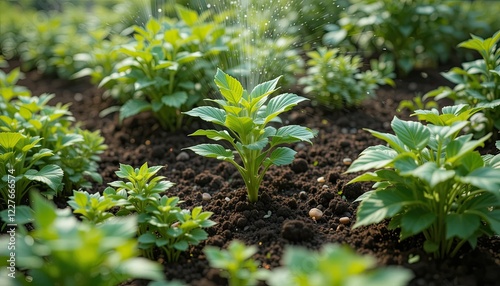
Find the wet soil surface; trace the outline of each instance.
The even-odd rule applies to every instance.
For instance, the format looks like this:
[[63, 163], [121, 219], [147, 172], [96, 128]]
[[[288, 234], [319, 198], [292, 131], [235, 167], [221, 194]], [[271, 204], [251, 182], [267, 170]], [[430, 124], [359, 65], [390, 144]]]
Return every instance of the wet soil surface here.
[[[500, 285], [500, 237], [482, 238], [474, 251], [466, 247], [456, 258], [438, 261], [430, 259], [422, 250], [422, 237], [399, 241], [397, 231], [389, 231], [384, 224], [350, 229], [355, 219], [357, 203], [352, 202], [362, 193], [370, 189], [370, 184], [345, 184], [357, 174], [342, 174], [349, 167], [343, 163], [345, 158], [355, 159], [366, 147], [383, 143], [361, 128], [367, 128], [390, 133], [390, 122], [395, 115], [408, 120], [408, 113], [396, 113], [399, 101], [413, 97], [448, 83], [435, 71], [429, 71], [425, 74], [416, 73], [403, 80], [398, 80], [396, 88], [381, 88], [377, 93], [377, 98], [366, 101], [359, 109], [331, 111], [304, 103], [281, 118], [287, 123], [299, 124], [317, 130], [318, 134], [311, 145], [299, 143], [292, 146], [298, 153], [294, 162], [288, 166], [270, 168], [261, 187], [259, 202], [250, 204], [247, 200], [243, 181], [232, 165], [217, 160], [204, 158], [181, 149], [203, 142], [203, 138], [186, 136], [200, 127], [211, 127], [195, 120], [191, 126], [174, 133], [164, 132], [147, 113], [125, 121], [121, 126], [115, 114], [100, 118], [98, 112], [114, 104], [111, 99], [101, 99], [102, 91], [91, 85], [87, 79], [69, 81], [42, 76], [30, 71], [20, 83], [29, 87], [35, 96], [44, 92], [56, 94], [54, 102], [71, 103], [70, 109], [77, 120], [82, 121], [86, 129], [101, 130], [109, 148], [102, 156], [100, 171], [106, 183], [119, 179], [114, 174], [121, 162], [137, 167], [148, 161], [149, 166], [161, 165], [165, 167], [158, 173], [176, 184], [166, 192], [168, 196], [180, 196], [184, 209], [202, 205], [204, 210], [214, 212], [212, 218], [218, 224], [208, 229], [209, 239], [182, 255], [178, 263], [166, 263], [161, 256], [157, 259], [163, 263], [167, 278], [181, 280], [191, 285], [226, 285], [227, 281], [219, 276], [219, 271], [210, 268], [202, 250], [205, 245], [224, 247], [233, 239], [238, 239], [249, 245], [259, 246], [255, 257], [263, 267], [270, 269], [280, 266], [280, 259], [286, 245], [299, 245], [318, 250], [324, 243], [346, 243], [361, 253], [375, 256], [380, 265], [401, 265], [412, 270], [416, 275], [409, 285]], [[314, 221], [307, 214], [313, 206], [325, 212], [321, 219]], [[409, 257], [420, 255], [419, 262], [409, 264]], [[202, 193], [209, 193], [212, 197], [210, 201], [202, 201]], [[351, 221], [345, 225], [339, 222], [340, 217], [348, 217]], [[96, 185], [92, 191], [102, 191], [106, 185]], [[133, 281], [126, 285], [142, 285], [141, 281]]]

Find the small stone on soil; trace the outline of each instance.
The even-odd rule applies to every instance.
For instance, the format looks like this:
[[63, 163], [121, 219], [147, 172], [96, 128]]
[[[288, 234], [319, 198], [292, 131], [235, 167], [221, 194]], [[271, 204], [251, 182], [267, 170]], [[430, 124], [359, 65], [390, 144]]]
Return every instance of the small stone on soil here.
[[309, 212], [309, 216], [315, 221], [319, 220], [323, 216], [323, 212], [317, 208], [312, 208]]
[[326, 181], [324, 177], [320, 177], [316, 180], [318, 181], [316, 182], [323, 183]]
[[302, 200], [303, 200], [307, 199], [307, 193], [305, 191], [301, 191], [299, 194], [299, 198]]
[[208, 193], [203, 193], [202, 195], [202, 199], [203, 201], [207, 201], [211, 200], [212, 196]]
[[179, 161], [186, 161], [190, 159], [190, 157], [188, 153], [183, 151], [181, 152], [176, 156], [176, 160]]
[[350, 223], [350, 218], [348, 217], [341, 217], [339, 220], [341, 224], [346, 225]]
[[343, 164], [348, 166], [351, 165], [352, 161], [352, 159], [348, 158], [344, 158], [343, 160]]

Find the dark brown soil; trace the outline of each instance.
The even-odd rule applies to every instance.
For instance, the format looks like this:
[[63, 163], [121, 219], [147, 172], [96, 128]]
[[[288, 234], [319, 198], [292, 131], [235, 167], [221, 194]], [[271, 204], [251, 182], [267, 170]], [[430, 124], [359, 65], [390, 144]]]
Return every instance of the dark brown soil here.
[[[209, 229], [209, 239], [182, 255], [179, 262], [170, 264], [163, 262], [167, 278], [181, 280], [191, 285], [226, 285], [226, 281], [218, 275], [218, 271], [210, 268], [202, 250], [205, 245], [224, 247], [234, 238], [259, 247], [256, 257], [264, 268], [271, 269], [280, 265], [280, 258], [286, 245], [302, 245], [316, 250], [326, 243], [347, 243], [360, 253], [374, 255], [381, 265], [398, 264], [413, 270], [416, 278], [409, 285], [500, 285], [500, 237], [481, 239], [475, 251], [465, 248], [457, 258], [440, 261], [433, 260], [421, 251], [422, 239], [418, 237], [399, 242], [397, 232], [388, 230], [384, 224], [354, 229], [350, 227], [355, 218], [357, 204], [352, 202], [361, 194], [369, 189], [370, 185], [345, 185], [354, 176], [342, 174], [348, 168], [343, 162], [344, 158], [355, 159], [365, 147], [382, 143], [361, 128], [367, 128], [390, 133], [389, 123], [394, 115], [407, 120], [408, 114], [395, 113], [400, 100], [407, 99], [446, 84], [437, 71], [428, 71], [424, 78], [420, 72], [397, 82], [397, 88], [380, 88], [376, 99], [366, 101], [359, 109], [330, 111], [304, 104], [289, 113], [285, 121], [306, 126], [319, 131], [313, 145], [296, 144], [291, 147], [298, 151], [295, 162], [289, 166], [271, 168], [265, 178], [261, 188], [259, 201], [254, 204], [247, 201], [243, 182], [233, 166], [216, 160], [203, 158], [189, 152], [180, 156], [183, 148], [200, 143], [203, 139], [186, 136], [203, 124], [198, 122], [175, 133], [164, 132], [146, 113], [128, 120], [119, 126], [116, 114], [101, 118], [97, 115], [103, 109], [112, 105], [112, 100], [102, 100], [102, 92], [85, 80], [69, 81], [44, 77], [34, 72], [29, 72], [21, 84], [29, 87], [35, 96], [45, 92], [57, 94], [54, 102], [72, 103], [70, 108], [77, 120], [83, 121], [86, 128], [93, 130], [100, 129], [109, 148], [102, 156], [100, 171], [106, 183], [116, 180], [115, 172], [121, 162], [137, 167], [148, 161], [149, 166], [159, 165], [166, 166], [159, 172], [177, 185], [167, 191], [167, 196], [180, 196], [186, 209], [202, 204], [204, 210], [214, 212], [212, 218], [218, 224]], [[322, 209], [325, 216], [316, 222], [309, 218], [308, 211], [314, 207]], [[349, 216], [351, 223], [345, 226], [340, 224], [339, 217]], [[211, 202], [202, 201], [201, 195], [204, 191], [212, 195]], [[409, 257], [417, 254], [421, 257], [417, 263], [409, 264]], [[106, 185], [95, 186], [94, 191], [102, 191]], [[127, 285], [141, 285], [137, 280]], [[319, 177], [324, 177], [325, 182], [318, 182]], [[307, 195], [298, 195], [303, 190]]]

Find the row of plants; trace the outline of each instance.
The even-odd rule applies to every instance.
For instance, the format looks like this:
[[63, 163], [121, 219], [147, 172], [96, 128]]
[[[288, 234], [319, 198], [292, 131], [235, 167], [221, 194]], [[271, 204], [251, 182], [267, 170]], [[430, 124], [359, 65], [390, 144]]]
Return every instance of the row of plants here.
[[[376, 223], [391, 217], [390, 228], [401, 229], [401, 240], [422, 233], [426, 239], [424, 250], [439, 258], [455, 255], [466, 242], [475, 248], [478, 237], [500, 233], [500, 155], [481, 155], [477, 150], [492, 134], [474, 140], [472, 134], [460, 134], [470, 123], [469, 118], [484, 107], [471, 108], [465, 104], [443, 108], [441, 115], [435, 110], [416, 110], [420, 121], [428, 121], [427, 125], [417, 122], [394, 119], [391, 126], [396, 134], [383, 133], [369, 130], [374, 136], [387, 142], [388, 146], [380, 145], [367, 148], [346, 172], [377, 170], [359, 176], [350, 182], [375, 181], [374, 190], [361, 195], [355, 227]], [[294, 159], [294, 151], [279, 144], [308, 141], [314, 137], [312, 130], [296, 125], [283, 126], [278, 129], [266, 125], [304, 99], [294, 94], [282, 94], [268, 100], [269, 95], [275, 91], [278, 79], [262, 83], [248, 93], [237, 80], [219, 70], [214, 80], [225, 100], [215, 100], [222, 109], [209, 106], [193, 108], [188, 114], [225, 127], [230, 131], [199, 130], [192, 134], [229, 142], [240, 156], [243, 166], [237, 164], [231, 151], [218, 144], [203, 144], [189, 148], [201, 155], [227, 161], [234, 164], [244, 179], [250, 202], [258, 199], [258, 189], [263, 176], [270, 165], [287, 165]], [[134, 214], [138, 217], [135, 227], [138, 246], [143, 257], [154, 258], [153, 249], [161, 249], [169, 261], [176, 261], [182, 252], [208, 238], [204, 229], [214, 224], [209, 218], [211, 214], [196, 207], [191, 211], [178, 208], [179, 198], [160, 195], [173, 185], [156, 174], [161, 167], [149, 167], [145, 163], [140, 169], [123, 164], [115, 174], [126, 181], [114, 181], [101, 195], [76, 190], [68, 203], [76, 214], [81, 214], [88, 227], [104, 225], [120, 217]], [[249, 261], [238, 268], [227, 268], [234, 285], [242, 285], [238, 273], [249, 279], [264, 279]], [[337, 275], [321, 276], [326, 275], [319, 267], [319, 278], [315, 278], [315, 269], [311, 268], [303, 275], [292, 270], [280, 269], [277, 273], [292, 271], [297, 282], [319, 279], [340, 279]], [[225, 269], [227, 264], [228, 254], [214, 252], [213, 248], [207, 248], [207, 255], [215, 267]], [[33, 235], [43, 242], [45, 238], [40, 234], [51, 229], [50, 223], [44, 224], [40, 222]], [[49, 274], [42, 268], [49, 264], [37, 264], [46, 279], [63, 279], [60, 272]], [[18, 219], [24, 223], [33, 221], [30, 215], [36, 218], [36, 212], [24, 211], [27, 217]], [[410, 278], [409, 274], [399, 274], [398, 278], [402, 284]], [[19, 133], [2, 132], [15, 142]], [[352, 273], [363, 273], [371, 266], [365, 266]], [[243, 252], [235, 250], [237, 259], [242, 259]], [[10, 167], [15, 160], [10, 158], [5, 164]], [[116, 212], [109, 212], [113, 207], [120, 207]], [[231, 245], [228, 251], [239, 248]], [[356, 277], [354, 281], [369, 277]], [[12, 174], [17, 179], [23, 176]], [[253, 271], [256, 276], [247, 276]]]
[[[117, 111], [122, 119], [144, 112], [152, 112], [163, 128], [172, 131], [179, 129], [184, 123], [183, 112], [201, 104], [216, 91], [211, 79], [219, 67], [242, 79], [246, 86], [256, 86], [261, 77], [272, 78], [282, 75], [285, 88], [300, 84], [304, 93], [316, 103], [334, 109], [357, 106], [383, 84], [394, 85], [394, 69], [408, 73], [419, 62], [446, 60], [461, 40], [465, 40], [469, 32], [490, 33], [487, 23], [479, 21], [476, 13], [468, 13], [471, 7], [459, 2], [437, 4], [429, 0], [397, 2], [347, 1], [337, 3], [337, 8], [322, 21], [339, 21], [325, 26], [332, 31], [324, 35], [326, 46], [317, 43], [311, 47], [303, 33], [311, 30], [300, 23], [308, 19], [308, 13], [318, 13], [320, 3], [290, 3], [276, 8], [276, 18], [257, 1], [248, 5], [244, 17], [233, 3], [222, 3], [216, 7], [209, 2], [195, 5], [165, 3], [164, 9], [169, 17], [143, 19], [143, 25], [125, 26], [119, 19], [130, 18], [119, 5], [93, 5], [64, 9], [65, 13], [32, 12], [31, 23], [23, 23], [12, 17], [7, 23], [8, 31], [0, 36], [3, 51], [9, 58], [19, 54], [26, 69], [36, 67], [43, 72], [55, 73], [64, 78], [91, 76], [93, 82], [107, 89], [106, 93], [117, 100], [118, 105], [104, 111], [103, 115]], [[352, 56], [345, 53], [354, 51], [352, 43], [368, 57], [378, 54], [383, 54], [379, 61], [372, 60], [367, 72], [360, 55]], [[257, 27], [250, 29], [243, 23], [248, 17], [262, 19]], [[83, 8], [92, 10], [91, 19], [79, 12]], [[3, 4], [5, 9], [15, 10], [17, 6]], [[106, 13], [106, 8], [121, 11], [121, 13]], [[301, 53], [307, 53], [309, 60], [305, 62]], [[110, 14], [123, 16], [117, 19], [109, 18]], [[211, 7], [203, 10], [196, 11], [196, 7]], [[458, 19], [455, 15], [463, 15], [467, 19]], [[397, 39], [408, 39], [398, 44]], [[288, 11], [301, 11], [297, 15]], [[414, 39], [425, 39], [421, 43]], [[437, 16], [438, 20], [428, 20]]]

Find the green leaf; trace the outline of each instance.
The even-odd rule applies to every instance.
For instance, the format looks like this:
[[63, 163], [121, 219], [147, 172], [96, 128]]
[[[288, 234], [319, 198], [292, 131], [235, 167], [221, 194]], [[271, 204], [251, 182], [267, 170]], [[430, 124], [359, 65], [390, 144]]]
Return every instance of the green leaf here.
[[357, 215], [357, 220], [353, 227], [353, 228], [378, 223], [384, 219], [392, 217], [399, 213], [405, 205], [413, 204], [413, 199], [411, 193], [402, 191], [395, 189], [385, 189], [381, 190], [370, 191], [361, 202], [358, 208]]
[[168, 106], [173, 107], [178, 109], [187, 101], [188, 97], [187, 93], [182, 91], [178, 91], [171, 94], [162, 96], [161, 100], [164, 105]]
[[406, 152], [404, 144], [399, 138], [392, 134], [387, 133], [383, 133], [368, 129], [363, 129], [369, 132], [375, 137], [380, 139], [383, 140], [389, 144], [389, 146], [399, 153], [401, 153]]
[[407, 172], [424, 181], [433, 189], [437, 184], [447, 181], [455, 176], [455, 170], [446, 170], [438, 167], [435, 162], [427, 162], [411, 172]]
[[8, 150], [14, 148], [21, 138], [22, 138], [26, 137], [20, 133], [14, 132], [3, 132], [1, 133], [0, 134], [0, 146], [6, 150]]
[[210, 158], [216, 158], [220, 160], [233, 160], [234, 156], [232, 151], [228, 149], [226, 149], [222, 146], [218, 144], [200, 144], [198, 145], [186, 148], [191, 150], [197, 154], [201, 156], [207, 157]]
[[271, 164], [278, 166], [291, 164], [293, 162], [296, 151], [293, 150], [287, 147], [277, 147], [271, 154], [269, 158]]
[[383, 168], [390, 164], [397, 155], [395, 151], [388, 147], [381, 145], [371, 146], [365, 149], [360, 155], [360, 157], [353, 162], [346, 172], [349, 173], [369, 170], [372, 169], [378, 169]]
[[242, 137], [250, 133], [252, 130], [254, 126], [254, 122], [251, 117], [236, 116], [232, 114], [228, 114], [226, 117], [225, 126], [231, 130], [237, 133], [241, 137]]
[[175, 5], [175, 9], [177, 13], [177, 14], [187, 26], [193, 26], [198, 20], [198, 13], [195, 11], [187, 8], [181, 5]]
[[293, 143], [295, 142], [304, 141], [312, 144], [310, 139], [314, 138], [314, 133], [308, 128], [297, 125], [288, 125], [279, 128], [273, 136], [271, 142], [273, 146], [281, 144]]
[[238, 104], [240, 100], [243, 95], [243, 88], [240, 82], [234, 78], [228, 75], [219, 69], [218, 68], [215, 78], [215, 83], [219, 88], [221, 93], [227, 101], [233, 104]]
[[120, 109], [120, 114], [119, 118], [120, 122], [124, 119], [135, 115], [140, 113], [151, 109], [151, 105], [148, 101], [140, 99], [131, 99], [126, 102]]
[[188, 136], [205, 136], [210, 139], [217, 141], [221, 140], [225, 140], [230, 142], [234, 142], [234, 140], [226, 130], [219, 131], [215, 130], [198, 130]]
[[153, 234], [149, 232], [143, 234], [138, 237], [138, 242], [143, 244], [147, 244], [147, 245], [155, 243], [155, 242], [157, 239], [157, 237]]
[[226, 120], [226, 112], [222, 109], [209, 106], [200, 106], [202, 107], [197, 107], [187, 112], [184, 113], [186, 114], [195, 117], [200, 117], [202, 120], [220, 125], [224, 125]]
[[263, 124], [266, 124], [280, 114], [291, 109], [292, 107], [305, 100], [307, 100], [306, 98], [298, 96], [294, 94], [289, 93], [285, 93], [272, 98], [267, 105], [264, 114], [260, 115], [263, 120]]
[[274, 79], [270, 81], [269, 81], [259, 84], [253, 89], [249, 95], [249, 98], [251, 102], [251, 99], [259, 97], [268, 95], [275, 91], [276, 90], [276, 86], [278, 82], [281, 77], [278, 77]]
[[473, 235], [480, 226], [480, 217], [474, 214], [463, 213], [459, 214], [455, 213], [452, 213], [447, 215], [445, 219], [446, 223], [446, 239], [450, 239], [456, 236], [462, 239], [466, 239]]
[[437, 215], [425, 208], [417, 207], [418, 208], [413, 208], [402, 215], [401, 222], [401, 239], [404, 239], [408, 237], [419, 233], [428, 228], [432, 224], [434, 223], [437, 218]]
[[52, 165], [46, 165], [39, 171], [32, 169], [28, 170], [24, 175], [24, 177], [30, 180], [38, 181], [44, 183], [49, 186], [52, 190], [57, 191], [62, 183], [62, 179], [64, 174], [62, 170], [59, 166], [51, 164]]
[[[18, 205], [16, 206], [15, 207], [15, 223], [19, 225], [23, 225], [32, 222], [34, 218], [34, 213], [32, 209], [28, 206], [24, 205]], [[0, 214], [1, 219], [5, 222], [9, 222], [9, 209], [4, 209], [6, 210], [1, 211]]]
[[34, 223], [37, 229], [43, 229], [50, 228], [57, 217], [56, 211], [54, 206], [40, 195], [39, 193], [33, 192], [31, 194], [31, 199], [33, 207], [34, 215]]
[[421, 151], [426, 146], [431, 134], [428, 128], [419, 122], [407, 121], [400, 120], [395, 116], [391, 123], [391, 127], [392, 127], [397, 137], [407, 146], [413, 150]]
[[457, 179], [463, 183], [467, 183], [482, 189], [486, 190], [495, 194], [500, 198], [500, 192], [499, 194], [500, 186], [500, 169], [494, 169], [490, 167], [482, 167], [484, 168], [479, 168], [473, 171], [466, 176], [460, 177]]

